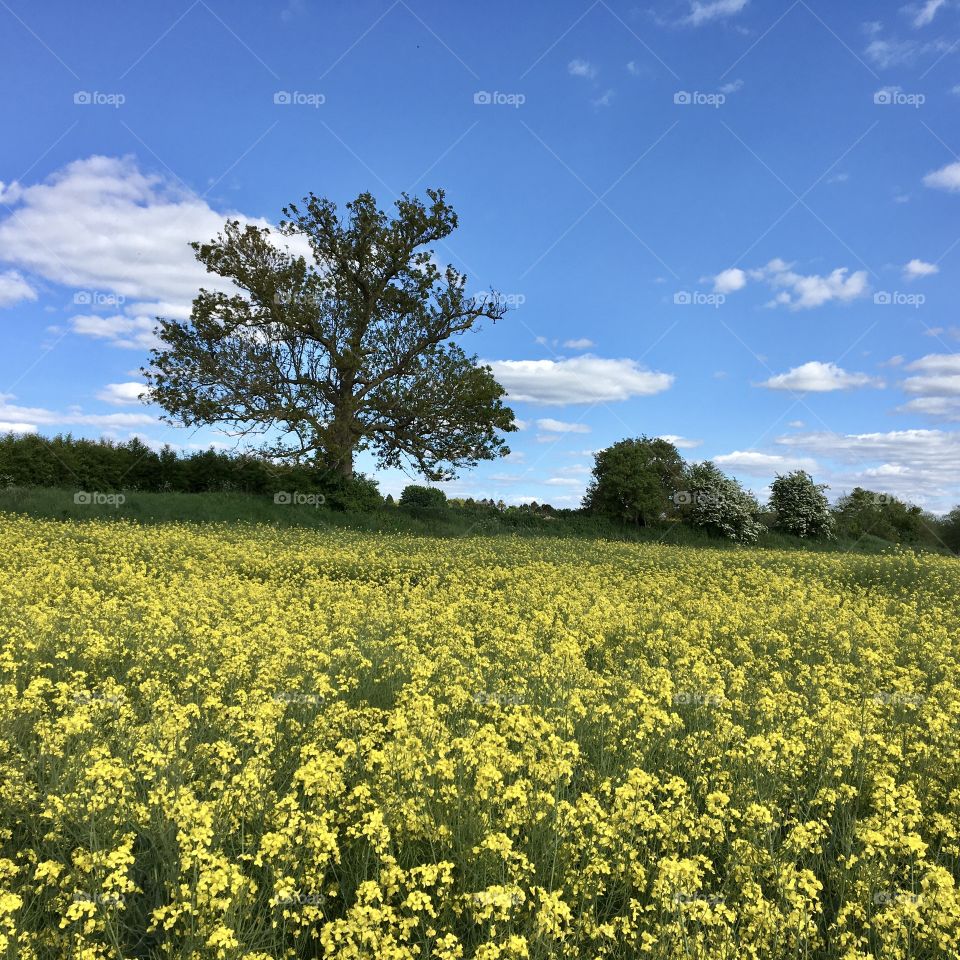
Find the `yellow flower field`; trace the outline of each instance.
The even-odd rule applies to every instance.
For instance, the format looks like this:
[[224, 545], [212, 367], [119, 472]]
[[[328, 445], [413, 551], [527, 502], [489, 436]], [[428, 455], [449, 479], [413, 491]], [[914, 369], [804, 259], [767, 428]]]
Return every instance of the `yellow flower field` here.
[[577, 541], [493, 538], [441, 540], [344, 532], [38, 521], [0, 514], [0, 741], [0, 956], [11, 958], [479, 958], [943, 958], [960, 956], [960, 562], [949, 558], [698, 549]]

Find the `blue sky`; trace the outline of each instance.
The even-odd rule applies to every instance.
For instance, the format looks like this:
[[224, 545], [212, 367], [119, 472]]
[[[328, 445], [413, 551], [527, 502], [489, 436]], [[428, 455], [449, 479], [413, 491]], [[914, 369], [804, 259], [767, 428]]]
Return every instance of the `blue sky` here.
[[[284, 204], [312, 191], [341, 203], [368, 189], [388, 208], [400, 192], [443, 186], [460, 216], [460, 230], [435, 253], [469, 274], [469, 288], [504, 292], [515, 307], [504, 320], [467, 337], [462, 346], [492, 363], [524, 428], [511, 438], [513, 456], [462, 474], [449, 493], [577, 504], [596, 449], [641, 433], [675, 438], [687, 459], [713, 459], [761, 495], [776, 472], [802, 465], [839, 494], [859, 484], [942, 510], [960, 501], [960, 225], [960, 0], [925, 0], [912, 4], [681, 0], [457, 4], [428, 0], [236, 2], [77, 5], [0, 0], [3, 150], [0, 160], [0, 428], [169, 442], [187, 448], [231, 441], [212, 430], [175, 430], [137, 400], [138, 368], [146, 361], [154, 315], [183, 316], [204, 276], [185, 244], [213, 236], [227, 215], [273, 224]], [[396, 493], [409, 479], [394, 471], [380, 476], [382, 491]]]

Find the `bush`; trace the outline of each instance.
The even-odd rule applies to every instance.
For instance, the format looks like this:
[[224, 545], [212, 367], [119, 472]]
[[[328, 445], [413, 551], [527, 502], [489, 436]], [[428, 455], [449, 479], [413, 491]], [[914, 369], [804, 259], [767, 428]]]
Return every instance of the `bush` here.
[[728, 477], [710, 461], [699, 464], [693, 464], [686, 472], [686, 490], [682, 491], [676, 499], [682, 510], [684, 519], [689, 525], [740, 543], [752, 543], [756, 541], [764, 528], [759, 519], [760, 507], [755, 497], [743, 489], [735, 479]]
[[399, 502], [400, 507], [414, 512], [426, 514], [438, 514], [447, 508], [447, 498], [444, 491], [434, 487], [412, 484], [405, 487], [401, 494]]
[[802, 538], [831, 539], [834, 523], [827, 498], [824, 492], [828, 487], [822, 484], [815, 484], [812, 478], [806, 471], [797, 470], [785, 475], [778, 475], [771, 485], [770, 508], [775, 514], [773, 529]]
[[325, 479], [321, 480], [319, 487], [326, 500], [326, 505], [337, 511], [360, 513], [372, 511], [381, 507], [384, 502], [375, 480], [359, 473], [348, 477], [338, 474], [325, 474]]
[[584, 508], [592, 513], [641, 527], [659, 522], [671, 510], [671, 496], [676, 489], [683, 475], [684, 463], [675, 446], [665, 439], [643, 437], [623, 440], [596, 454], [592, 480], [584, 497]]

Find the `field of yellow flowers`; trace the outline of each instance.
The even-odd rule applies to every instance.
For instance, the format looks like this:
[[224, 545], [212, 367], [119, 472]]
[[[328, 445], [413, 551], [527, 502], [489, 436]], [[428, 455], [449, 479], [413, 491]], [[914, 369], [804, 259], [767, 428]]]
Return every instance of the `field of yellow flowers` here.
[[442, 539], [249, 527], [42, 521], [0, 514], [0, 957], [45, 960], [120, 958], [419, 958], [943, 958], [960, 956], [960, 562], [948, 558], [701, 549], [596, 542], [495, 538]]

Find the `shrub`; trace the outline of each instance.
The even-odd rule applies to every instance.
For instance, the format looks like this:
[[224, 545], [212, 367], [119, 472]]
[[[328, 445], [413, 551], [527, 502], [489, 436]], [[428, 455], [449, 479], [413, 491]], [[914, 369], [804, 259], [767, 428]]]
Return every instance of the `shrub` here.
[[680, 492], [675, 499], [682, 511], [684, 519], [689, 525], [737, 542], [754, 543], [764, 528], [759, 519], [760, 507], [755, 497], [743, 488], [735, 479], [728, 477], [711, 462], [706, 462], [690, 466], [686, 472], [686, 490]]
[[771, 486], [770, 507], [775, 513], [773, 529], [803, 538], [832, 538], [834, 522], [828, 500], [824, 492], [828, 487], [823, 484], [815, 484], [812, 478], [806, 471], [797, 470], [785, 475], [777, 475]]
[[400, 507], [419, 513], [438, 513], [447, 508], [447, 497], [443, 491], [435, 487], [412, 484], [405, 487], [401, 494], [399, 502]]

